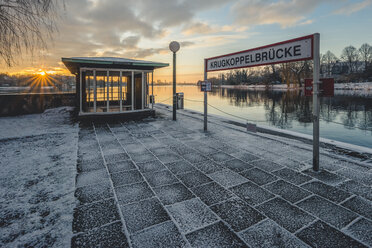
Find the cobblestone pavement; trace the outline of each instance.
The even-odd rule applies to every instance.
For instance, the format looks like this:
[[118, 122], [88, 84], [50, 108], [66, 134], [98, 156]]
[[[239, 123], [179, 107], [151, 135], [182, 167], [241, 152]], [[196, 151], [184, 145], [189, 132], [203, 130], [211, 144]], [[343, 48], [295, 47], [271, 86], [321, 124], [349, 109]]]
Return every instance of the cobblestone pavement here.
[[227, 128], [228, 127], [210, 123], [208, 133], [201, 132], [201, 121], [179, 114], [177, 122], [171, 121], [166, 110], [159, 110], [163, 117], [136, 122], [108, 124], [94, 124], [80, 127], [75, 197], [80, 201], [74, 212], [72, 247], [286, 247], [372, 247], [372, 183], [371, 166], [349, 157], [342, 158], [322, 149], [321, 171], [315, 174], [311, 169], [311, 146], [298, 141], [278, 140]]

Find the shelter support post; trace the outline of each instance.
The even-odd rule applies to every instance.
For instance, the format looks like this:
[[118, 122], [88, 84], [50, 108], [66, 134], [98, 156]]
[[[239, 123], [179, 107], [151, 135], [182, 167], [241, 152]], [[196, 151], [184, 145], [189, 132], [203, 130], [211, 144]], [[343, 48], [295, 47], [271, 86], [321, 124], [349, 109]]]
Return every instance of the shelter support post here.
[[[208, 106], [207, 99], [207, 91], [204, 91], [204, 131], [207, 131], [207, 104]], [[205, 59], [204, 64], [205, 64], [204, 69], [204, 81], [207, 81], [207, 73], [206, 66], [207, 61]]]
[[124, 111], [123, 110], [122, 105], [122, 71], [120, 71], [119, 80], [119, 86], [120, 102], [120, 112]]
[[134, 96], [135, 98], [134, 93], [134, 71], [132, 71], [131, 76], [132, 74], [131, 81], [131, 100], [132, 110], [134, 110]]
[[107, 87], [107, 112], [109, 112], [109, 93], [110, 95], [109, 90], [109, 71], [107, 71], [107, 81], [106, 79]]
[[96, 70], [93, 71], [94, 83], [94, 105], [93, 103], [94, 112], [96, 112], [97, 100], [97, 81], [96, 74]]
[[142, 97], [141, 101], [142, 99], [141, 104], [141, 109], [144, 109], [145, 101], [145, 82], [144, 73], [143, 71], [141, 75], [142, 77], [142, 82], [141, 93]]
[[319, 87], [320, 79], [319, 81], [320, 61], [320, 33], [315, 33], [314, 36], [313, 58], [314, 62], [313, 77], [313, 170], [318, 172], [319, 168], [319, 103]]
[[81, 114], [83, 110], [82, 103], [82, 71], [80, 68], [80, 110]]
[[154, 87], [153, 74], [153, 70], [151, 74], [152, 76], [151, 82], [152, 90], [152, 110], [154, 106]]

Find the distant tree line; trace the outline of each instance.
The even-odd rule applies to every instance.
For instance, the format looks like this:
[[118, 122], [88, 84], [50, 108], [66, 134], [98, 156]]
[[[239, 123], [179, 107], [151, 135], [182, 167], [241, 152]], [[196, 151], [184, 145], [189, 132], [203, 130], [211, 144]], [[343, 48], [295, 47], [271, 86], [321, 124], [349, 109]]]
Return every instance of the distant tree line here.
[[[225, 73], [221, 73], [214, 77], [208, 79], [214, 84], [230, 85], [275, 84], [285, 83], [289, 86], [290, 84], [301, 87], [305, 78], [312, 78], [313, 68], [313, 61], [299, 61], [274, 65], [243, 69], [232, 70]], [[372, 81], [372, 46], [367, 43], [365, 43], [358, 49], [351, 45], [344, 48], [339, 58], [332, 51], [328, 51], [320, 56], [321, 60], [321, 65], [320, 72], [322, 77], [334, 77], [337, 82], [353, 82]]]

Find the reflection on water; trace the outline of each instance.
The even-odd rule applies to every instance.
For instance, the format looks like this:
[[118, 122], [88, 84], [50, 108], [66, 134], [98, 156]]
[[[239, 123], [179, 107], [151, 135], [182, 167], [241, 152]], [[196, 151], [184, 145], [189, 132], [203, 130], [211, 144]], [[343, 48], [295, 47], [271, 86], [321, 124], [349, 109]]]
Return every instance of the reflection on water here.
[[[308, 134], [312, 134], [312, 98], [303, 96], [300, 91], [256, 91], [237, 89], [214, 88], [212, 92], [208, 93], [208, 103], [217, 108], [208, 108], [209, 113], [224, 116], [233, 119], [241, 118], [250, 121], [255, 122], [260, 125], [267, 125]], [[337, 95], [331, 98], [321, 98], [320, 117], [321, 137], [327, 138], [363, 146], [372, 147], [372, 97], [364, 96], [357, 96]], [[197, 101], [203, 101], [203, 95], [197, 86], [179, 86], [176, 92], [184, 92], [185, 96], [185, 108], [203, 111], [203, 103]], [[171, 104], [171, 99], [167, 99], [172, 96], [172, 87], [166, 86], [158, 86], [153, 88], [156, 96], [156, 102], [167, 100], [163, 103]], [[235, 116], [230, 116], [216, 109], [222, 110]]]

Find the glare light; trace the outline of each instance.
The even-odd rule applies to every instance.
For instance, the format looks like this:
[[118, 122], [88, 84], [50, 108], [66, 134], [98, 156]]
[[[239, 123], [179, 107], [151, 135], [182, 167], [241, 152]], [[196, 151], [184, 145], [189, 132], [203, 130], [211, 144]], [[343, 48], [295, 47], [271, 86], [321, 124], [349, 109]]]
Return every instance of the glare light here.
[[176, 53], [180, 48], [180, 44], [176, 41], [172, 41], [169, 45], [169, 49], [173, 52]]

